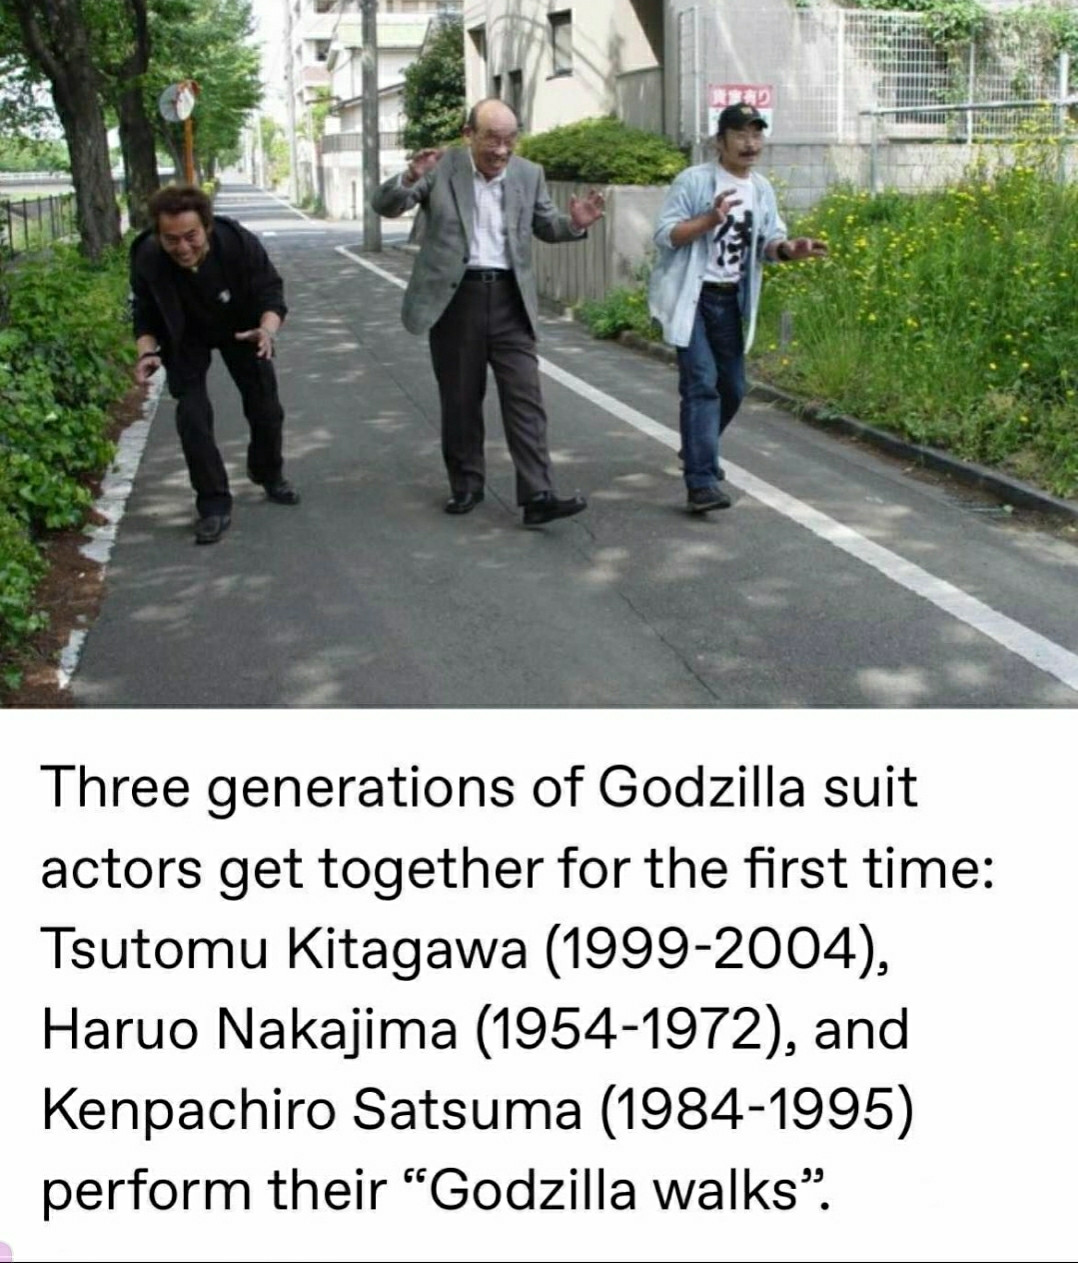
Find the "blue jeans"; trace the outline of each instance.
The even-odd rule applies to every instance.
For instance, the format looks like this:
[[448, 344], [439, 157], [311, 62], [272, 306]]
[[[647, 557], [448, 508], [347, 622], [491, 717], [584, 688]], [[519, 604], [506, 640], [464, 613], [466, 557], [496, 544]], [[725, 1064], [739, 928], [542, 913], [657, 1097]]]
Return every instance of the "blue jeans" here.
[[680, 408], [680, 425], [685, 484], [689, 489], [710, 488], [718, 482], [719, 435], [733, 419], [745, 394], [744, 341], [737, 291], [715, 291], [705, 287], [701, 291], [689, 347], [678, 349]]

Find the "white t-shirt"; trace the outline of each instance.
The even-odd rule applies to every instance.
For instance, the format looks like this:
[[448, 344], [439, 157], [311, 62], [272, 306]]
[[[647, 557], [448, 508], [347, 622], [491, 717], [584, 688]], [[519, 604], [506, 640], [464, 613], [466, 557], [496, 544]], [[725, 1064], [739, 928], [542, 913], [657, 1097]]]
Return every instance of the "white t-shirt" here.
[[740, 199], [740, 203], [732, 208], [726, 219], [713, 231], [708, 265], [704, 280], [713, 282], [736, 283], [740, 281], [752, 240], [754, 208], [754, 192], [751, 179], [735, 177], [717, 164], [715, 191], [716, 196], [731, 189], [736, 190], [733, 196]]

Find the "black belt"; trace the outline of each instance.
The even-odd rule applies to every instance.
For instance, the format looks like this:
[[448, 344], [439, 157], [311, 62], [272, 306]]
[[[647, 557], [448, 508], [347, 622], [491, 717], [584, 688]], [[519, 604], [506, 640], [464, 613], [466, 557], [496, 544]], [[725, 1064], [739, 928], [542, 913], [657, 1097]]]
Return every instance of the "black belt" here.
[[728, 293], [736, 293], [740, 287], [739, 283], [735, 282], [726, 282], [704, 281], [703, 288], [709, 289], [717, 292]]
[[477, 281], [489, 284], [506, 280], [511, 277], [512, 273], [510, 269], [486, 269], [470, 268], [465, 271], [465, 279]]

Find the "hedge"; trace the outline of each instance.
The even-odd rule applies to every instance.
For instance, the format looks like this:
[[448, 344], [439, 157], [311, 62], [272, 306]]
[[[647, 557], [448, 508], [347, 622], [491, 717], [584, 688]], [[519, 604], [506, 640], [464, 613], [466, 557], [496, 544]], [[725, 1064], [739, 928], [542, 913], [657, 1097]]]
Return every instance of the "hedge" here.
[[664, 137], [653, 133], [631, 128], [612, 118], [592, 118], [523, 138], [518, 147], [520, 155], [544, 166], [547, 179], [594, 184], [648, 185], [667, 185], [688, 163], [688, 156]]

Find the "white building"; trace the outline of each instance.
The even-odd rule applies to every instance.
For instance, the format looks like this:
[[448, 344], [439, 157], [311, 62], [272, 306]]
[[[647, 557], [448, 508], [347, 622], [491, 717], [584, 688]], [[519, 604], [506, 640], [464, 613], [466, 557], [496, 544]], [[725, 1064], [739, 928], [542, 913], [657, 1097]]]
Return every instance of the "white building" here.
[[[363, 114], [362, 76], [363, 20], [356, 4], [352, 10], [338, 14], [327, 59], [333, 105], [322, 144], [322, 167], [325, 208], [332, 217], [349, 219], [362, 218], [363, 208], [362, 118]], [[419, 56], [431, 23], [446, 7], [440, 0], [383, 0], [377, 17], [379, 117], [380, 180], [403, 168], [406, 158], [402, 140], [405, 123], [403, 104], [404, 71]]]
[[341, 0], [283, 0], [286, 12], [286, 96], [293, 176], [292, 196], [299, 201], [309, 200], [317, 194], [317, 164], [312, 109], [317, 103], [322, 92], [328, 92], [329, 78], [326, 62]]

